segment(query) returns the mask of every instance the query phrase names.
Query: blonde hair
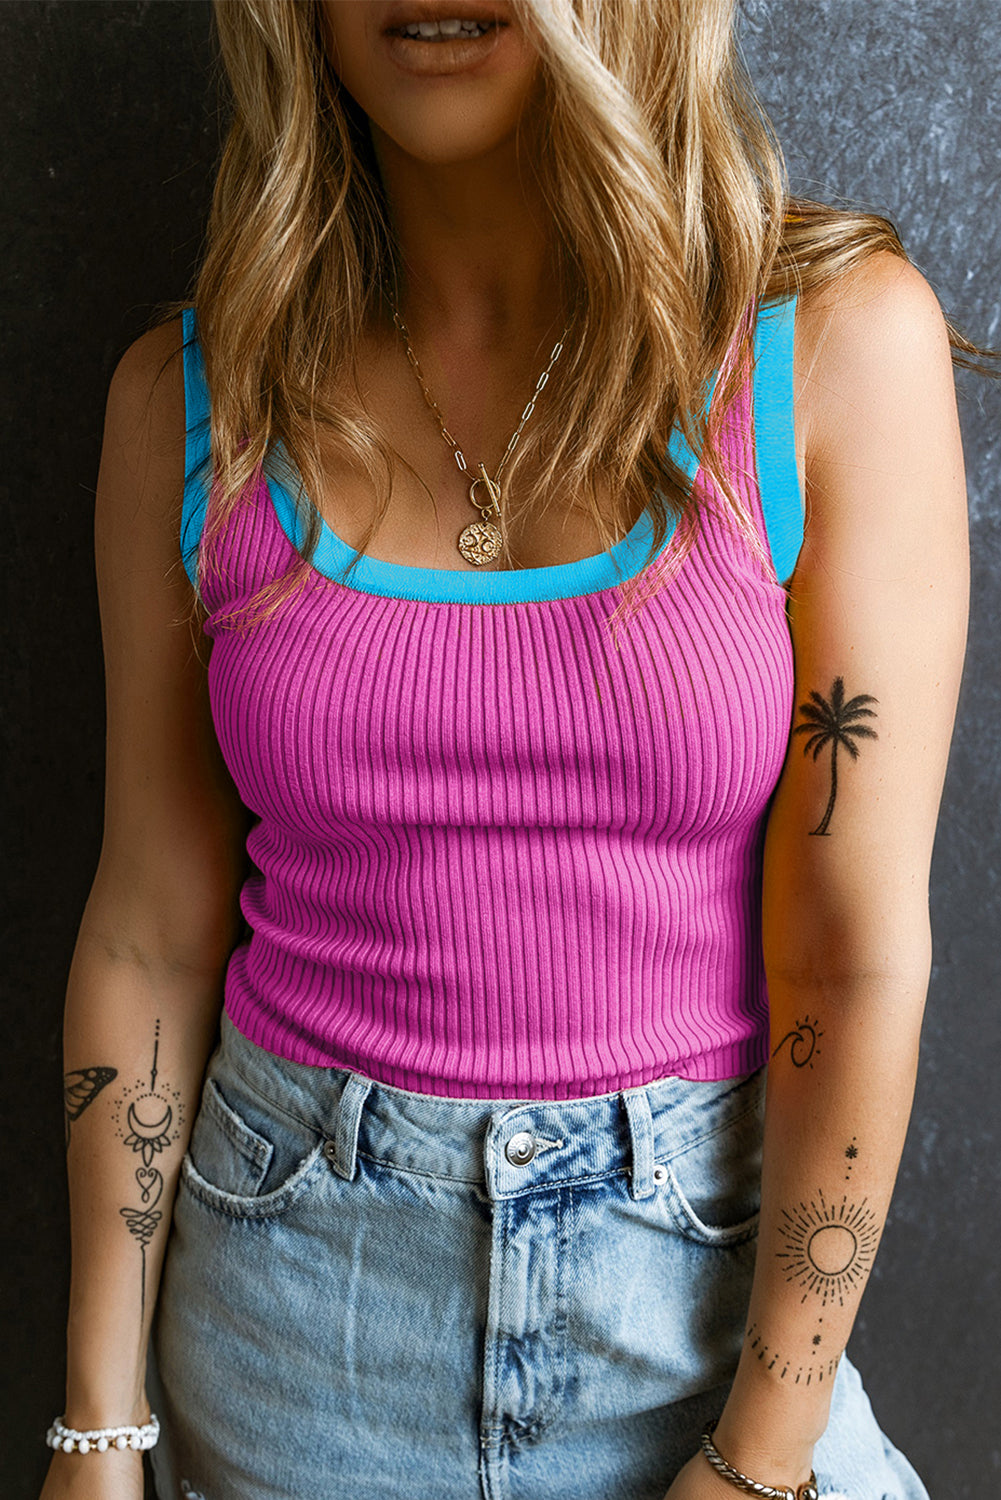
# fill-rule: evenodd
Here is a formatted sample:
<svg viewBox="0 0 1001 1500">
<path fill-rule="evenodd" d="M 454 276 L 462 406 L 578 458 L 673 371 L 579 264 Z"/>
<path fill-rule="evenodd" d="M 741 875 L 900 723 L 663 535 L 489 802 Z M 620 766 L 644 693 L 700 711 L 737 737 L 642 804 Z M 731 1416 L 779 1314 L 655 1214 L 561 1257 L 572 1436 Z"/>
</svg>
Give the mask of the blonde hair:
<svg viewBox="0 0 1001 1500">
<path fill-rule="evenodd" d="M 538 48 L 547 106 L 538 172 L 552 216 L 563 294 L 574 315 L 561 365 L 507 469 L 507 522 L 569 494 L 590 513 L 605 546 L 624 533 L 637 501 L 650 513 L 657 552 L 677 518 L 675 567 L 695 538 L 701 502 L 668 456 L 668 441 L 677 426 L 688 440 L 731 516 L 764 560 L 754 527 L 723 474 L 715 444 L 722 419 L 747 373 L 754 307 L 830 279 L 879 248 L 906 255 L 888 220 L 788 199 L 779 147 L 743 68 L 735 40 L 736 0 L 511 0 Z M 308 495 L 321 493 L 320 431 L 367 474 L 382 503 L 359 548 L 366 550 L 389 498 L 394 458 L 360 400 L 329 400 L 331 374 L 350 370 L 364 332 L 395 275 L 395 249 L 364 116 L 340 85 L 325 45 L 319 0 L 215 0 L 215 21 L 233 102 L 232 121 L 216 183 L 207 242 L 194 299 L 211 400 L 212 491 L 199 565 L 203 577 L 231 514 L 281 442 Z M 306 503 L 302 557 L 289 574 L 260 591 L 243 623 L 268 615 L 306 575 L 320 529 L 319 515 Z M 650 592 L 650 578 L 623 590 L 627 611 Z M 705 409 L 707 381 L 719 369 L 711 413 Z"/>
</svg>

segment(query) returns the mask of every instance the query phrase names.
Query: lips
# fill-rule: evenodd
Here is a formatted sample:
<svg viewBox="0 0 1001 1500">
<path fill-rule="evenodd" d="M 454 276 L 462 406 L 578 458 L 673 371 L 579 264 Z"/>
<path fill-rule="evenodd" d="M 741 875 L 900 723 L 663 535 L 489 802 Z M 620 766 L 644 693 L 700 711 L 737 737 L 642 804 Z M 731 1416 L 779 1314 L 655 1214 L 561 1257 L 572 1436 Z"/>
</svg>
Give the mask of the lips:
<svg viewBox="0 0 1001 1500">
<path fill-rule="evenodd" d="M 393 62 L 406 74 L 425 77 L 452 75 L 495 66 L 499 53 L 508 53 L 502 38 L 514 36 L 509 7 L 501 0 L 396 0 L 382 18 L 381 32 Z"/>
</svg>

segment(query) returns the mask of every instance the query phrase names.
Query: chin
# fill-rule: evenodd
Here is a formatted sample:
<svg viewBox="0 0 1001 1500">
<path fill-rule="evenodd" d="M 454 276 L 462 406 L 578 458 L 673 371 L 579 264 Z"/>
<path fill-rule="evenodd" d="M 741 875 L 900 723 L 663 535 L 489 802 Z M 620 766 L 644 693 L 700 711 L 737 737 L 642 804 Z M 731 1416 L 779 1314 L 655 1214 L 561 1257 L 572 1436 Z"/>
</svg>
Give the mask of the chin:
<svg viewBox="0 0 1001 1500">
<path fill-rule="evenodd" d="M 463 165 L 485 159 L 512 146 L 517 135 L 517 122 L 484 120 L 482 110 L 447 108 L 431 108 L 406 121 L 393 122 L 394 128 L 387 130 L 372 120 L 372 133 L 377 151 L 393 148 L 415 162 L 431 166 Z"/>
</svg>

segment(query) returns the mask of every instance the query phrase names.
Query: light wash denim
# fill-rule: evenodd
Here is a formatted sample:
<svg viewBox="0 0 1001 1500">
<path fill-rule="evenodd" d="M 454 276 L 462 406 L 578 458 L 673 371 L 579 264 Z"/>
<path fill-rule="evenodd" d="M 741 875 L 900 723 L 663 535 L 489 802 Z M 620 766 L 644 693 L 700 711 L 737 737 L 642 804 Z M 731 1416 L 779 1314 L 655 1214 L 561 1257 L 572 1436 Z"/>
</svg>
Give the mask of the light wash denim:
<svg viewBox="0 0 1001 1500">
<path fill-rule="evenodd" d="M 397 1090 L 348 1072 L 285 1062 L 243 1038 L 223 1015 L 178 1193 L 154 1332 L 149 1386 L 164 1432 L 152 1456 L 159 1500 L 656 1500 L 697 1448 L 701 1427 L 722 1408 L 741 1345 L 755 1254 L 765 1071 L 714 1084 L 669 1078 L 639 1089 L 584 1100 L 515 1102 L 451 1100 Z M 881 1435 L 855 1369 L 844 1360 L 835 1382 L 831 1422 L 815 1456 L 821 1494 L 857 1500 L 929 1500 L 910 1464 Z"/>
</svg>

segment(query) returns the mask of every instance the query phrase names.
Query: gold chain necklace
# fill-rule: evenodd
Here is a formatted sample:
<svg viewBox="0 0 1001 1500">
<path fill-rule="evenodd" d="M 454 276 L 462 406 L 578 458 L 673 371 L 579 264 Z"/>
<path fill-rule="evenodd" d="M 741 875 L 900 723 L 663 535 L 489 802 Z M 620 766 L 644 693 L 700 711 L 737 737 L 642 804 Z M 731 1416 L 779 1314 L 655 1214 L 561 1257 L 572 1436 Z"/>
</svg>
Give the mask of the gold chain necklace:
<svg viewBox="0 0 1001 1500">
<path fill-rule="evenodd" d="M 562 353 L 569 324 L 552 350 L 547 366 L 536 383 L 535 389 L 492 477 L 488 473 L 484 464 L 480 463 L 476 474 L 471 473 L 456 440 L 448 430 L 443 415 L 427 385 L 418 359 L 410 341 L 409 334 L 395 303 L 391 303 L 394 323 L 403 338 L 408 359 L 427 404 L 437 420 L 442 436 L 452 449 L 459 469 L 470 479 L 469 500 L 480 512 L 481 520 L 466 527 L 459 536 L 457 546 L 464 559 L 476 567 L 495 559 L 502 548 L 502 532 L 490 518 L 494 514 L 500 517 L 501 492 L 500 478 L 556 362 Z M 477 498 L 481 488 L 485 498 Z"/>
</svg>

